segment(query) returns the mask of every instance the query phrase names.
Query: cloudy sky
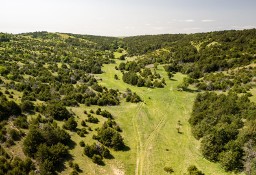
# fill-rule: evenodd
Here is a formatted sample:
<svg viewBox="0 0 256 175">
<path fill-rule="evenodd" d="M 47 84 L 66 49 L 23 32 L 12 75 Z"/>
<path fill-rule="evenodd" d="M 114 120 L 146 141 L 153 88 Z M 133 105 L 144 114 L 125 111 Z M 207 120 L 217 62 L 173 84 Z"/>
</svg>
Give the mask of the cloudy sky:
<svg viewBox="0 0 256 175">
<path fill-rule="evenodd" d="M 111 36 L 125 36 L 151 34 L 174 33 L 191 33 L 213 31 L 220 30 L 237 29 L 256 28 L 256 0 L 0 0 L 0 32 L 17 33 L 37 31 L 62 32 Z"/>
</svg>

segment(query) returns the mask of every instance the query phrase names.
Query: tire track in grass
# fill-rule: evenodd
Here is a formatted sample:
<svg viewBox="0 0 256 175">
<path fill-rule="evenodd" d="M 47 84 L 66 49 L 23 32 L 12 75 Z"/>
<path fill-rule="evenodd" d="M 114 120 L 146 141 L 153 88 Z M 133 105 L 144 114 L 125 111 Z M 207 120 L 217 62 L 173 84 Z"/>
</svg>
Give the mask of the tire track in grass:
<svg viewBox="0 0 256 175">
<path fill-rule="evenodd" d="M 147 159 L 145 164 L 145 158 L 149 156 L 151 147 L 155 139 L 164 125 L 165 125 L 167 118 L 167 116 L 163 114 L 161 110 L 159 109 L 154 109 L 154 113 L 158 113 L 159 116 L 159 113 L 162 117 L 163 116 L 154 128 L 152 132 L 150 133 L 148 137 L 144 143 L 143 148 L 141 145 L 140 150 L 140 160 L 138 170 L 139 168 L 138 173 L 140 173 L 135 175 L 143 175 L 144 171 L 144 168 L 147 167 L 146 170 L 146 174 L 150 174 L 149 169 L 150 164 L 148 160 Z"/>
<path fill-rule="evenodd" d="M 140 168 L 139 164 L 140 165 L 141 158 L 140 154 L 141 155 L 142 144 L 140 135 L 138 127 L 137 117 L 138 117 L 142 107 L 143 103 L 140 103 L 136 112 L 136 115 L 133 116 L 132 121 L 135 133 L 136 133 L 136 148 L 137 146 L 136 150 L 137 148 L 136 155 L 137 153 L 136 158 L 137 156 L 136 161 L 135 175 L 139 175 L 139 166 Z"/>
<path fill-rule="evenodd" d="M 140 169 L 140 175 L 143 175 L 144 163 L 145 159 L 149 154 L 151 152 L 149 152 L 151 148 L 151 144 L 152 145 L 154 140 L 157 136 L 159 133 L 161 129 L 165 124 L 167 118 L 165 116 L 163 117 L 162 117 L 157 125 L 154 129 L 150 134 L 148 138 L 145 143 L 145 146 L 143 151 L 142 158 L 140 166 L 141 166 Z M 145 174 L 149 174 L 149 165 L 148 160 L 146 165 L 147 167 L 147 173 Z"/>
</svg>

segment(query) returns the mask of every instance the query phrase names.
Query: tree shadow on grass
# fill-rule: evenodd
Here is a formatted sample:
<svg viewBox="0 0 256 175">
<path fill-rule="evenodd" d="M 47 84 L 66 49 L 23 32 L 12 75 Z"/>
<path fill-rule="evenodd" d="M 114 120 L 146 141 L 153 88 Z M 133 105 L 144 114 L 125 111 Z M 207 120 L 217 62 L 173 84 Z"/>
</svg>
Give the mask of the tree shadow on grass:
<svg viewBox="0 0 256 175">
<path fill-rule="evenodd" d="M 66 167 L 65 162 L 69 161 L 73 161 L 74 159 L 72 155 L 71 154 L 67 154 L 69 155 L 65 156 L 61 162 L 62 163 L 60 163 L 56 166 L 56 170 L 59 174 L 60 173 L 67 169 L 67 165 Z"/>
<path fill-rule="evenodd" d="M 72 140 L 70 140 L 70 142 L 66 145 L 70 148 L 68 149 L 74 149 L 77 144 L 77 143 Z"/>
<path fill-rule="evenodd" d="M 180 90 L 178 91 L 190 92 L 188 93 L 193 93 L 202 92 L 200 90 L 196 90 L 187 88 L 185 89 Z"/>
<path fill-rule="evenodd" d="M 111 154 L 106 157 L 103 158 L 107 159 L 115 159 L 115 157 Z"/>
<path fill-rule="evenodd" d="M 119 151 L 126 151 L 124 152 L 129 151 L 130 151 L 130 147 L 125 145 L 122 150 Z"/>
<path fill-rule="evenodd" d="M 200 92 L 200 90 L 189 89 L 185 92 L 195 93 Z"/>
</svg>

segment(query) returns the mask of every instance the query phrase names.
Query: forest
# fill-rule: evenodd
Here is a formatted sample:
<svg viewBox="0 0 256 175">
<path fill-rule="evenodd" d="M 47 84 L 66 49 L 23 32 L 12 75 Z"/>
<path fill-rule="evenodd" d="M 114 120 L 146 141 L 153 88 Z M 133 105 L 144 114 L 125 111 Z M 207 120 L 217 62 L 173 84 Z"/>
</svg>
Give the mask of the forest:
<svg viewBox="0 0 256 175">
<path fill-rule="evenodd" d="M 0 33 L 0 170 L 0 175 L 10 174 L 40 174 L 44 175 L 53 174 L 60 174 L 66 170 L 72 175 L 84 173 L 84 165 L 74 158 L 74 150 L 78 148 L 83 150 L 81 154 L 97 166 L 103 167 L 114 161 L 118 155 L 127 155 L 133 147 L 126 138 L 127 126 L 133 123 L 133 129 L 137 129 L 132 118 L 129 123 L 122 123 L 120 112 L 114 112 L 115 108 L 133 105 L 139 105 L 138 111 L 154 99 L 147 97 L 138 89 L 161 92 L 160 96 L 168 98 L 166 91 L 176 81 L 178 85 L 174 93 L 193 93 L 195 96 L 189 118 L 188 122 L 194 139 L 200 142 L 200 154 L 206 159 L 214 163 L 218 163 L 225 172 L 244 173 L 249 175 L 256 174 L 256 104 L 250 99 L 255 98 L 254 90 L 256 86 L 256 29 L 238 31 L 234 30 L 192 34 L 172 34 L 125 37 L 124 38 L 84 35 L 65 33 L 50 33 L 45 31 L 17 34 Z M 185 174 L 205 174 L 193 164 L 188 167 L 184 167 Z M 106 66 L 114 66 L 111 75 L 111 81 L 107 82 L 100 76 L 111 73 L 105 71 Z M 176 173 L 172 166 L 164 166 L 161 173 Z M 179 127 L 178 131 L 182 136 L 182 124 L 178 122 Z M 176 79 L 179 73 L 183 75 L 182 81 Z M 18 146 L 18 152 L 11 153 Z M 172 114 L 166 117 L 171 120 Z M 113 82 L 115 86 L 107 86 Z M 75 111 L 79 109 L 79 116 Z"/>
</svg>

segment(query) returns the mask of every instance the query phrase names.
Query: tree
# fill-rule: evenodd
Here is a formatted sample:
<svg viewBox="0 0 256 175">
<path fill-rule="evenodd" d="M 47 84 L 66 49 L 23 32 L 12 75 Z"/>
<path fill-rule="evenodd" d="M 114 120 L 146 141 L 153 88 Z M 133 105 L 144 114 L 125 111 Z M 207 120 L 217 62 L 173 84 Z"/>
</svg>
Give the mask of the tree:
<svg viewBox="0 0 256 175">
<path fill-rule="evenodd" d="M 64 123 L 63 127 L 66 129 L 73 131 L 75 131 L 77 127 L 77 123 L 74 118 L 75 117 L 71 117 Z"/>
<path fill-rule="evenodd" d="M 93 155 L 92 160 L 93 162 L 99 165 L 102 165 L 103 164 L 102 157 L 99 155 L 95 155 L 97 154 Z"/>
<path fill-rule="evenodd" d="M 119 66 L 119 70 L 125 70 L 125 63 L 121 62 Z"/>
<path fill-rule="evenodd" d="M 21 108 L 22 112 L 30 112 L 34 110 L 34 104 L 30 101 L 26 100 L 21 103 Z"/>
<path fill-rule="evenodd" d="M 14 120 L 14 125 L 17 127 L 23 128 L 24 129 L 28 129 L 28 124 L 27 120 L 25 116 L 20 116 Z"/>
<path fill-rule="evenodd" d="M 212 135 L 208 135 L 204 137 L 201 143 L 201 149 L 203 156 L 209 160 L 213 161 L 217 161 L 218 160 L 218 156 L 221 151 L 222 151 L 223 147 L 221 144 L 216 142 L 216 138 L 215 136 L 211 134 Z"/>
<path fill-rule="evenodd" d="M 18 104 L 17 104 L 13 101 L 7 101 L 5 105 L 6 105 L 7 111 L 9 111 L 9 115 L 17 115 L 15 116 L 21 115 L 21 109 Z"/>
<path fill-rule="evenodd" d="M 24 153 L 30 157 L 33 157 L 35 153 L 36 153 L 39 146 L 39 145 L 45 141 L 42 135 L 37 129 L 33 128 L 32 127 L 29 131 L 29 132 L 24 140 L 23 145 L 23 149 Z"/>
<path fill-rule="evenodd" d="M 131 71 L 124 73 L 123 76 L 123 81 L 128 84 L 135 85 L 137 85 L 138 81 L 138 77 L 136 73 Z"/>
<path fill-rule="evenodd" d="M 173 168 L 168 166 L 166 167 L 164 167 L 164 171 L 170 174 L 174 172 Z"/>
<path fill-rule="evenodd" d="M 243 156 L 244 162 L 244 169 L 246 174 L 248 175 L 252 175 L 256 173 L 256 152 L 254 146 L 255 145 L 254 141 L 250 139 L 247 143 L 245 143 L 243 148 L 244 150 L 244 158 Z"/>
<path fill-rule="evenodd" d="M 104 145 L 108 147 L 114 148 L 116 150 L 121 150 L 125 147 L 122 136 L 114 129 L 110 127 L 102 127 L 102 128 L 98 130 L 98 134 L 97 137 L 99 141 L 100 142 Z"/>
<path fill-rule="evenodd" d="M 170 72 L 166 73 L 168 74 L 168 78 L 171 79 L 175 76 Z"/>
<path fill-rule="evenodd" d="M 58 103 L 55 104 L 50 104 L 46 107 L 46 111 L 45 109 L 47 115 L 50 116 L 51 116 L 55 119 L 58 120 L 62 120 L 67 119 L 71 117 L 71 115 L 67 109 L 65 109 L 67 108 Z"/>
<path fill-rule="evenodd" d="M 111 145 L 113 145 L 114 150 L 122 150 L 124 147 L 125 146 L 123 140 L 122 136 L 117 132 L 113 135 Z"/>
<path fill-rule="evenodd" d="M 177 86 L 178 89 L 183 91 L 187 90 L 187 89 L 189 85 L 188 80 L 187 82 L 187 78 L 184 78 L 182 83 Z"/>
<path fill-rule="evenodd" d="M 227 171 L 229 171 L 239 169 L 241 168 L 241 164 L 240 159 L 241 159 L 240 154 L 239 152 L 230 150 L 228 151 L 224 151 L 219 154 L 219 161 L 223 168 Z"/>
<path fill-rule="evenodd" d="M 116 80 L 118 80 L 119 79 L 117 75 L 115 73 L 114 78 Z"/>
<path fill-rule="evenodd" d="M 165 166 L 167 167 L 164 167 L 164 171 L 170 174 L 174 172 L 173 168 L 169 166 Z"/>
<path fill-rule="evenodd" d="M 187 172 L 188 170 L 188 175 L 204 175 L 204 173 L 202 171 L 198 170 L 198 168 L 196 166 L 192 165 L 188 167 Z"/>
</svg>

